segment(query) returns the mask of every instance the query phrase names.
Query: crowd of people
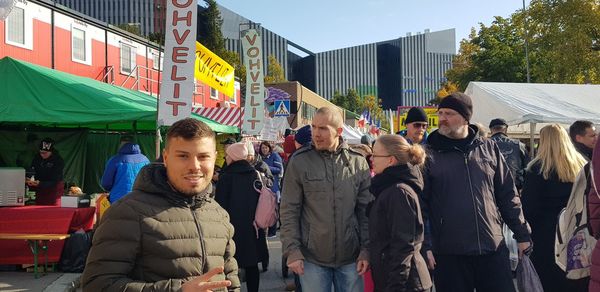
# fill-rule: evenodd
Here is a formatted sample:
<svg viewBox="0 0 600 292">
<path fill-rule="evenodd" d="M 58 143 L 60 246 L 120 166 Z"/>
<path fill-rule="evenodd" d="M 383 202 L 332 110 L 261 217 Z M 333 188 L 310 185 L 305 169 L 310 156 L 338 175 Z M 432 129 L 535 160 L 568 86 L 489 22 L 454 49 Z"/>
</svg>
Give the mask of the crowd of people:
<svg viewBox="0 0 600 292">
<path fill-rule="evenodd" d="M 148 164 L 128 140 L 124 141 L 118 155 L 107 163 L 102 185 L 111 192 L 111 205 L 96 229 L 82 280 L 84 291 L 240 291 L 240 277 L 246 282 L 247 291 L 260 291 L 260 262 L 264 272 L 268 269 L 269 255 L 266 239 L 279 233 L 285 263 L 295 277 L 295 291 L 430 291 L 435 284 L 435 291 L 516 291 L 509 247 L 513 241 L 520 259 L 524 254 L 530 257 L 545 291 L 600 291 L 600 251 L 595 250 L 587 267 L 591 276 L 568 279 L 565 271 L 555 263 L 555 239 L 559 213 L 566 207 L 576 179 L 582 170 L 589 172 L 586 191 L 591 233 L 600 236 L 600 200 L 593 186 L 600 176 L 591 163 L 596 142 L 595 125 L 586 121 L 577 121 L 567 130 L 555 123 L 542 128 L 535 154 L 518 140 L 507 137 L 508 123 L 500 117 L 489 122 L 489 132 L 469 122 L 474 110 L 469 96 L 457 92 L 445 97 L 438 107 L 439 129 L 428 133 L 428 117 L 421 108 L 411 108 L 405 121 L 406 131 L 380 136 L 375 140 L 364 138 L 361 145 L 348 145 L 342 137 L 342 116 L 336 108 L 324 107 L 317 110 L 310 124 L 286 136 L 282 145 L 224 140 L 225 164 L 216 167 L 216 136 L 203 122 L 185 118 L 170 127 L 161 162 Z M 278 197 L 279 222 L 268 228 L 256 228 L 255 217 L 259 203 L 259 190 L 264 184 Z M 52 141 L 45 141 L 44 150 L 52 150 Z M 117 170 L 125 173 L 115 178 Z"/>
</svg>

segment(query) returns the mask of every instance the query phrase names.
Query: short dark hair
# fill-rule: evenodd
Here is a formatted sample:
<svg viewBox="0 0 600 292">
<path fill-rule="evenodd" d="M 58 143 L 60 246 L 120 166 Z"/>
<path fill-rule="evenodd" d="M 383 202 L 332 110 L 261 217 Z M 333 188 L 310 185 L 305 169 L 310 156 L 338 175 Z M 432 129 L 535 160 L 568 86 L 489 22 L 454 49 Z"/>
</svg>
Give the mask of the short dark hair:
<svg viewBox="0 0 600 292">
<path fill-rule="evenodd" d="M 261 145 L 266 145 L 269 149 L 269 153 L 273 153 L 273 147 L 270 142 L 266 141 L 262 141 L 260 144 L 261 148 L 263 146 Z M 260 147 L 259 150 L 260 152 Z M 261 152 L 260 154 L 262 154 Z"/>
<path fill-rule="evenodd" d="M 576 141 L 576 137 L 577 135 L 584 136 L 587 129 L 593 127 L 593 123 L 589 121 L 582 120 L 578 120 L 573 123 L 569 128 L 569 135 L 572 141 Z"/>
<path fill-rule="evenodd" d="M 202 122 L 198 120 L 190 118 L 185 118 L 174 123 L 169 129 L 167 133 L 167 146 L 169 141 L 173 138 L 180 137 L 186 140 L 193 140 L 203 138 L 210 138 L 216 141 L 215 134 L 209 126 Z"/>
</svg>

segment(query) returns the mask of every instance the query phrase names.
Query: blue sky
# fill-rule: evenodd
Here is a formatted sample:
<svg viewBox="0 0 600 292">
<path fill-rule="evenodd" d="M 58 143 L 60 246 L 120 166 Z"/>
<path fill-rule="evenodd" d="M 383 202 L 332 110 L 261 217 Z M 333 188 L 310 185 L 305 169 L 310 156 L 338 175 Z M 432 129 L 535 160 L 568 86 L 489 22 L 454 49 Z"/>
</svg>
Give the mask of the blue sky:
<svg viewBox="0 0 600 292">
<path fill-rule="evenodd" d="M 467 37 L 472 27 L 479 28 L 479 23 L 490 24 L 495 16 L 508 17 L 517 10 L 522 8 L 522 0 L 454 0 L 450 1 L 437 0 L 295 0 L 217 0 L 218 3 L 247 18 L 260 23 L 266 28 L 314 52 L 318 52 L 397 38 L 409 32 L 413 34 L 429 29 L 434 31 L 456 28 L 457 51 L 459 41 Z"/>
</svg>

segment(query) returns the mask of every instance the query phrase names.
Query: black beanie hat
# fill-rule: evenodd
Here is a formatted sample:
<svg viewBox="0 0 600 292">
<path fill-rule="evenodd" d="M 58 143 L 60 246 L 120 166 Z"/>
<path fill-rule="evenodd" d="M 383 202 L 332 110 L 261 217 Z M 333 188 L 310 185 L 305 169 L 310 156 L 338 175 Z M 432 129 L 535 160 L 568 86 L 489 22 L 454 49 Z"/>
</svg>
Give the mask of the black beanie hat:
<svg viewBox="0 0 600 292">
<path fill-rule="evenodd" d="M 438 109 L 445 108 L 453 109 L 463 116 L 467 121 L 470 121 L 472 114 L 472 102 L 471 98 L 467 95 L 463 93 L 459 92 L 455 92 L 442 99 L 441 103 L 439 104 Z"/>
<path fill-rule="evenodd" d="M 427 123 L 428 122 L 428 118 L 425 112 L 422 108 L 418 107 L 412 107 L 408 112 L 406 119 L 404 122 L 405 126 L 406 125 L 413 122 L 423 122 Z"/>
</svg>

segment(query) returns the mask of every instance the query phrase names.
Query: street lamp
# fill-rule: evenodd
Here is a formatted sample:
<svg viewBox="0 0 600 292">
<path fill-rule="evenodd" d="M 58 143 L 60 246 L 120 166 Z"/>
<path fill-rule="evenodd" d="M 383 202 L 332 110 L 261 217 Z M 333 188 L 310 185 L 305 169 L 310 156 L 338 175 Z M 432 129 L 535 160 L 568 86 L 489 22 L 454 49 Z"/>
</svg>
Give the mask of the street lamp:
<svg viewBox="0 0 600 292">
<path fill-rule="evenodd" d="M 530 83 L 530 66 L 528 52 L 528 24 L 526 8 L 525 4 L 525 0 L 522 1 L 523 5 L 524 18 L 525 28 L 525 51 L 526 65 L 527 83 Z"/>
</svg>

